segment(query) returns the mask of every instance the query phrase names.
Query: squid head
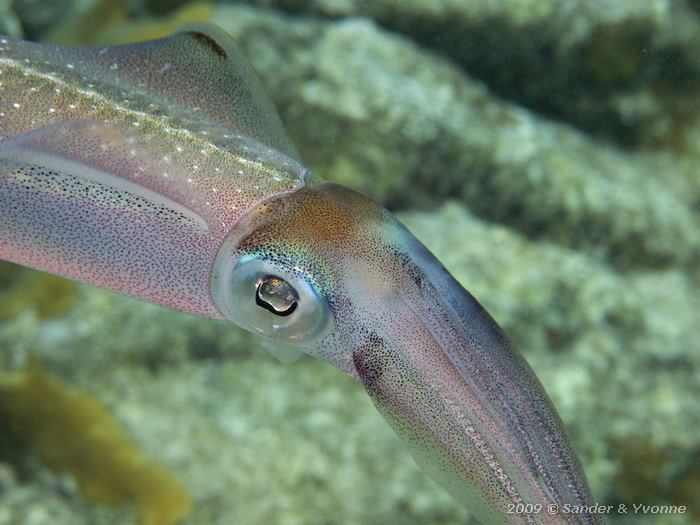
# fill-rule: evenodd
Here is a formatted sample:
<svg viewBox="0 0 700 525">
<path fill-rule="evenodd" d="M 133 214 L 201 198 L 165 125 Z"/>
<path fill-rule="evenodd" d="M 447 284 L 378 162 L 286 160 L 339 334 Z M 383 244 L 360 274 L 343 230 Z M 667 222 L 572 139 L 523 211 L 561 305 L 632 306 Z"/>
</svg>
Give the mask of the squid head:
<svg viewBox="0 0 700 525">
<path fill-rule="evenodd" d="M 590 505 L 591 496 L 577 458 L 570 445 L 560 420 L 538 379 L 492 318 L 421 243 L 387 210 L 360 194 L 335 184 L 320 182 L 257 206 L 243 221 L 219 252 L 212 279 L 212 292 L 220 309 L 235 323 L 270 340 L 324 359 L 361 381 L 376 406 L 412 452 L 419 465 L 486 523 L 596 523 L 596 518 L 584 514 L 565 516 L 545 511 L 547 505 Z M 521 505 L 536 505 L 542 511 L 523 514 Z"/>
</svg>

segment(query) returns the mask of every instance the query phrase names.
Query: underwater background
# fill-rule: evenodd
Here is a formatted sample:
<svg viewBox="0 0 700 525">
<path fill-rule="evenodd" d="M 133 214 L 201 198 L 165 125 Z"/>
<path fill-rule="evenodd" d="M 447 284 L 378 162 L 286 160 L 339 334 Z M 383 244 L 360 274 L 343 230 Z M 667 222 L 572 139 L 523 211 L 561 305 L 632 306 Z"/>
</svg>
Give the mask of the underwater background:
<svg viewBox="0 0 700 525">
<path fill-rule="evenodd" d="M 221 3 L 172 0 L 0 0 L 0 32 L 36 41 L 69 44 L 123 43 L 164 36 L 189 21 L 213 21 L 232 35 L 261 77 L 307 165 L 322 177 L 354 187 L 388 206 L 498 321 L 530 362 L 560 413 L 583 464 L 597 502 L 607 505 L 685 505 L 684 514 L 609 514 L 608 523 L 700 524 L 700 2 L 696 0 L 265 0 Z M 170 525 L 180 513 L 189 525 L 407 525 L 468 523 L 468 512 L 422 473 L 375 409 L 361 386 L 332 367 L 305 356 L 289 367 L 277 362 L 250 336 L 229 323 L 198 318 L 0 262 L 0 525 Z"/>
</svg>

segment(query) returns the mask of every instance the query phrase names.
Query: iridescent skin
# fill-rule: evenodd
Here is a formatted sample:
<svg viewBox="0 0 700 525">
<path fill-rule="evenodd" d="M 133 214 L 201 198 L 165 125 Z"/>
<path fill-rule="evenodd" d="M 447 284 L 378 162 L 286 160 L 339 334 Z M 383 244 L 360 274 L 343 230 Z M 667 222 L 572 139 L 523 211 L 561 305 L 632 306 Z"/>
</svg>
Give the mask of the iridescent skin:
<svg viewBox="0 0 700 525">
<path fill-rule="evenodd" d="M 529 366 L 482 307 L 388 211 L 354 191 L 310 178 L 253 75 L 226 36 L 215 29 L 199 27 L 163 40 L 127 46 L 96 48 L 59 48 L 0 38 L 0 258 L 97 285 L 161 305 L 212 318 L 239 320 L 239 312 L 227 303 L 226 286 L 241 261 L 261 259 L 300 275 L 323 303 L 328 319 L 319 335 L 307 340 L 291 341 L 297 349 L 326 360 L 361 381 L 377 407 L 412 452 L 420 465 L 485 523 L 601 523 L 597 515 L 547 512 L 547 505 L 591 505 L 593 501 L 583 473 L 554 408 Z M 520 503 L 543 506 L 535 513 L 509 512 L 509 507 Z"/>
</svg>

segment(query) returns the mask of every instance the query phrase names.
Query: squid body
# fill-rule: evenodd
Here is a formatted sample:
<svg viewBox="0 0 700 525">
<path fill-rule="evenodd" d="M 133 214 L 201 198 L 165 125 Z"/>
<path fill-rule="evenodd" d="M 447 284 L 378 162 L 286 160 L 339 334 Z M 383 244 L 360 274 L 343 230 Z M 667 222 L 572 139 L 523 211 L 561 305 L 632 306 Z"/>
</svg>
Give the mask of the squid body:
<svg viewBox="0 0 700 525">
<path fill-rule="evenodd" d="M 211 318 L 227 319 L 281 346 L 287 354 L 302 352 L 324 359 L 360 381 L 379 410 L 425 470 L 484 523 L 600 523 L 599 517 L 585 510 L 593 501 L 580 465 L 555 410 L 532 370 L 485 310 L 387 210 L 357 192 L 314 178 L 301 163 L 261 85 L 225 33 L 211 26 L 189 26 L 169 38 L 131 45 L 88 48 L 47 46 L 0 36 L 0 258 L 92 284 L 171 308 Z"/>
</svg>

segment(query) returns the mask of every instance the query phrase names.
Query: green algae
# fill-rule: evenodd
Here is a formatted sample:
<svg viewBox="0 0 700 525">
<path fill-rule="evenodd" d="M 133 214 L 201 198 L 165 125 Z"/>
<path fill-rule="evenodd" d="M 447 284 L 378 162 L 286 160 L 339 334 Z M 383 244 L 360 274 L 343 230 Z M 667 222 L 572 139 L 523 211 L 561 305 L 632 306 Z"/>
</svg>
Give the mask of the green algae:
<svg viewBox="0 0 700 525">
<path fill-rule="evenodd" d="M 72 281 L 51 275 L 32 271 L 10 263 L 0 261 L 0 320 L 19 313 L 29 308 L 33 309 L 40 319 L 51 317 L 63 313 L 71 307 L 77 299 L 76 284 Z"/>
<path fill-rule="evenodd" d="M 109 28 L 93 38 L 92 43 L 107 43 L 112 44 L 129 43 L 166 37 L 171 34 L 184 24 L 194 22 L 211 21 L 213 12 L 213 6 L 206 2 L 193 2 L 182 7 L 168 16 L 156 17 L 149 17 L 135 22 L 120 24 L 112 24 Z"/>
<path fill-rule="evenodd" d="M 18 37 L 22 35 L 22 32 L 18 18 L 12 9 L 12 2 L 9 0 L 0 0 L 0 34 L 5 34 Z"/>
<path fill-rule="evenodd" d="M 34 362 L 25 371 L 0 374 L 0 412 L 5 424 L 20 440 L 36 449 L 44 462 L 52 469 L 72 476 L 85 494 L 95 502 L 114 504 L 129 502 L 137 506 L 141 525 L 172 525 L 189 513 L 191 505 L 190 496 L 181 484 L 164 468 L 147 460 L 129 440 L 119 424 L 99 402 L 87 394 L 64 383 L 43 370 Z"/>
<path fill-rule="evenodd" d="M 125 22 L 128 14 L 127 2 L 120 0 L 92 0 L 87 2 L 77 3 L 62 23 L 53 25 L 45 32 L 41 34 L 41 41 L 48 43 L 78 45 L 84 45 L 92 43 L 108 26 Z"/>
<path fill-rule="evenodd" d="M 696 449 L 676 459 L 673 468 L 671 482 L 666 490 L 666 495 L 670 501 L 680 505 L 685 504 L 689 504 L 689 510 L 695 520 L 700 520 L 700 504 L 697 500 L 696 496 L 700 490 L 700 469 L 698 466 L 700 463 L 700 449 Z"/>
</svg>

